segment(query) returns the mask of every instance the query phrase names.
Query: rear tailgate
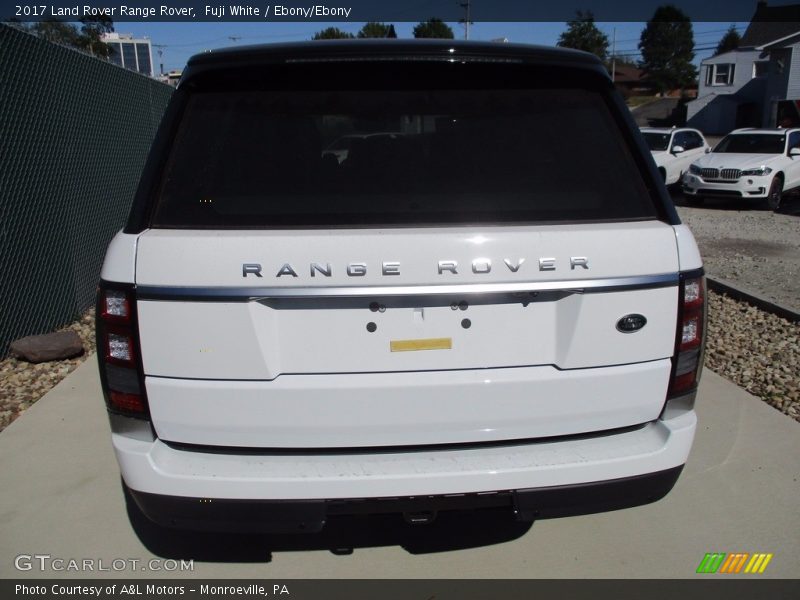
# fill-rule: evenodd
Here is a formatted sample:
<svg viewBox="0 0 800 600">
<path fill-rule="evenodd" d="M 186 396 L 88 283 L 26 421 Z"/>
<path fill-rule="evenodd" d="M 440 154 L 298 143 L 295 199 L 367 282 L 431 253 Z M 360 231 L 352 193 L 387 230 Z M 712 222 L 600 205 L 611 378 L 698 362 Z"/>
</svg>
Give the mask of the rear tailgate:
<svg viewBox="0 0 800 600">
<path fill-rule="evenodd" d="M 193 61 L 174 97 L 161 149 L 149 159 L 152 178 L 140 187 L 136 279 L 143 365 L 152 423 L 161 439 L 198 445 L 301 448 L 421 445 L 532 438 L 628 427 L 657 418 L 664 403 L 675 344 L 679 269 L 675 234 L 653 178 L 656 174 L 602 65 L 587 55 L 496 45 L 454 47 L 449 45 L 341 46 L 342 56 L 312 44 L 300 60 L 273 53 L 251 55 L 246 64 L 226 65 L 224 56 Z M 621 317 L 643 315 L 647 325 L 632 334 L 616 329 Z M 327 148 L 352 138 L 346 157 L 332 157 Z"/>
<path fill-rule="evenodd" d="M 664 402 L 675 338 L 678 262 L 674 230 L 659 221 L 633 223 L 469 228 L 306 231 L 148 231 L 139 237 L 137 256 L 138 307 L 142 352 L 150 409 L 158 436 L 171 441 L 207 445 L 269 447 L 341 447 L 470 442 L 573 434 L 633 425 L 657 418 Z M 628 314 L 643 314 L 647 324 L 635 333 L 620 333 L 616 322 Z"/>
</svg>

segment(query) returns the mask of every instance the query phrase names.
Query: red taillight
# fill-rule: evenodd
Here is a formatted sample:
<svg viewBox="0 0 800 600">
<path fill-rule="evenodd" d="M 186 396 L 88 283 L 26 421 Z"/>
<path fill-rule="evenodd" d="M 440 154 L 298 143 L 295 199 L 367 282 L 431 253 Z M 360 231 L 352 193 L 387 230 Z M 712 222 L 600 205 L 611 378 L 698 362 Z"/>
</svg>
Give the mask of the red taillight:
<svg viewBox="0 0 800 600">
<path fill-rule="evenodd" d="M 693 390 L 697 385 L 702 367 L 705 332 L 705 278 L 701 275 L 696 277 L 689 277 L 682 279 L 679 290 L 678 327 L 672 373 L 668 396 L 672 397 Z"/>
<path fill-rule="evenodd" d="M 112 284 L 102 282 L 98 291 L 96 329 L 99 365 L 102 385 L 108 408 L 111 411 L 133 416 L 148 418 L 148 408 L 143 379 L 139 351 L 135 293 L 132 285 Z"/>
<path fill-rule="evenodd" d="M 146 411 L 146 407 L 142 395 L 138 394 L 129 394 L 110 390 L 109 393 L 111 406 L 121 411 L 141 413 Z"/>
</svg>

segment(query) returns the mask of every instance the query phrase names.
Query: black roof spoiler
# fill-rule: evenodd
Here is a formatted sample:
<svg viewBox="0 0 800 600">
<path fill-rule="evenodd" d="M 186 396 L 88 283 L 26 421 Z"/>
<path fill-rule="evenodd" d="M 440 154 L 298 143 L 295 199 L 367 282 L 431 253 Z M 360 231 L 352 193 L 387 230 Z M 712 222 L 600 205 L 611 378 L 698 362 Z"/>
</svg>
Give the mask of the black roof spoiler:
<svg viewBox="0 0 800 600">
<path fill-rule="evenodd" d="M 212 50 L 191 57 L 182 78 L 182 84 L 198 73 L 212 70 L 273 64 L 337 62 L 416 61 L 471 62 L 522 64 L 533 64 L 543 66 L 586 69 L 608 76 L 600 60 L 592 54 L 575 50 L 542 46 L 493 42 L 472 42 L 452 40 L 417 40 L 371 39 L 367 40 L 323 40 L 304 42 L 258 45 Z"/>
</svg>

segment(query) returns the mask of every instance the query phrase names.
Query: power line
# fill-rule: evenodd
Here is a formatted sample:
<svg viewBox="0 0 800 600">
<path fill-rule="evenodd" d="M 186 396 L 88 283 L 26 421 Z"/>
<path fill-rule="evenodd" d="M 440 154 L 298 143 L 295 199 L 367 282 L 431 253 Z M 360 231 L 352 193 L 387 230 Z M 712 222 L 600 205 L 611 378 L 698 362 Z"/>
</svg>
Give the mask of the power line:
<svg viewBox="0 0 800 600">
<path fill-rule="evenodd" d="M 711 30 L 705 31 L 697 33 L 693 33 L 694 37 L 698 37 L 702 36 L 722 33 L 726 33 L 730 28 L 725 28 L 727 29 Z M 618 43 L 634 42 L 638 42 L 642 38 L 630 38 L 626 39 L 617 40 Z M 746 27 L 733 27 L 737 32 L 740 31 L 746 30 Z"/>
<path fill-rule="evenodd" d="M 617 55 L 621 56 L 636 55 L 640 55 L 642 50 L 636 49 L 626 49 L 617 51 Z M 717 44 L 710 44 L 708 45 L 695 46 L 693 49 L 693 52 L 712 50 L 717 48 Z"/>
</svg>

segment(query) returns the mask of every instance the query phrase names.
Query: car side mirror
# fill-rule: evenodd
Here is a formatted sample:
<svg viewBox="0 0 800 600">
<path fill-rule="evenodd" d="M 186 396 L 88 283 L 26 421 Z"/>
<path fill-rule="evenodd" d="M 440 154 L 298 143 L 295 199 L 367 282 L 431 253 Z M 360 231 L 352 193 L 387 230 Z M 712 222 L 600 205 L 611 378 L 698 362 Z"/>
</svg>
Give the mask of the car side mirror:
<svg viewBox="0 0 800 600">
<path fill-rule="evenodd" d="M 792 157 L 796 157 L 800 156 L 800 147 L 794 147 L 789 150 L 789 156 Z"/>
<path fill-rule="evenodd" d="M 675 145 L 677 146 L 673 146 L 672 151 L 673 154 L 677 154 L 682 153 L 686 150 L 685 149 L 683 146 Z"/>
</svg>

